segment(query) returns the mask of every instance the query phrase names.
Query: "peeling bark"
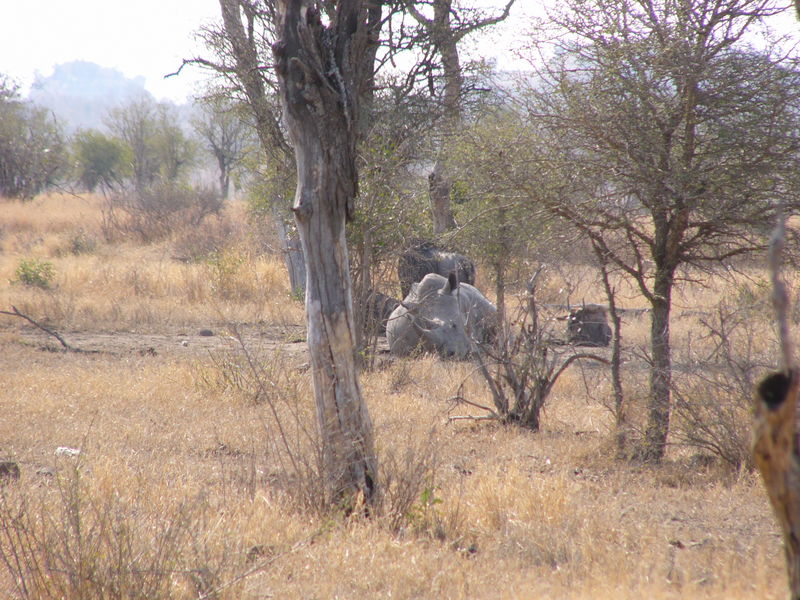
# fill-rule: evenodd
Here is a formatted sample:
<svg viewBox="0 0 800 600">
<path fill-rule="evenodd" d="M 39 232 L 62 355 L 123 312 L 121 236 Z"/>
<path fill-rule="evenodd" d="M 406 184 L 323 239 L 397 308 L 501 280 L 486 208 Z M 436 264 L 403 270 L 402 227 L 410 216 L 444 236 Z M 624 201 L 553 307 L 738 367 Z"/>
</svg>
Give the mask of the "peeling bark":
<svg viewBox="0 0 800 600">
<path fill-rule="evenodd" d="M 297 189 L 293 208 L 306 261 L 307 276 L 306 295 L 308 333 L 317 415 L 322 435 L 325 482 L 333 503 L 352 511 L 361 502 L 371 503 L 377 496 L 377 460 L 375 455 L 371 423 L 359 384 L 350 274 L 345 236 L 345 223 L 353 214 L 353 204 L 357 189 L 357 173 L 355 165 L 359 87 L 367 73 L 364 58 L 369 48 L 369 22 L 366 9 L 359 0 L 340 2 L 328 25 L 324 25 L 312 3 L 284 0 L 279 3 L 278 39 L 273 48 L 281 91 L 285 123 L 295 152 L 297 169 Z"/>
</svg>

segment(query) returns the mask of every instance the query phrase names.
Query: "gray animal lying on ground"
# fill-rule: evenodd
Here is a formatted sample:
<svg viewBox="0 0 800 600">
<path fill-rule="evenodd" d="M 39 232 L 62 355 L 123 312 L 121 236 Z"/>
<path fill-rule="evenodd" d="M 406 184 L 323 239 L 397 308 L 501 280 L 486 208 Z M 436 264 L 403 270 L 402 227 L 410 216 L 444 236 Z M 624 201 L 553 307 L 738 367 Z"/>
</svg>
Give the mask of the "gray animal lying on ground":
<svg viewBox="0 0 800 600">
<path fill-rule="evenodd" d="M 586 304 L 581 307 L 572 310 L 569 315 L 567 328 L 568 342 L 580 346 L 604 347 L 609 345 L 612 334 L 611 328 L 608 324 L 606 314 L 606 307 L 598 304 Z"/>
<path fill-rule="evenodd" d="M 404 298 L 410 293 L 412 284 L 421 281 L 427 273 L 437 273 L 446 278 L 451 272 L 455 272 L 460 283 L 466 283 L 471 285 L 475 284 L 476 271 L 474 262 L 464 255 L 447 251 L 428 241 L 417 241 L 410 249 L 402 253 L 398 260 L 398 278 L 400 282 L 402 294 Z"/>
<path fill-rule="evenodd" d="M 393 311 L 387 324 L 387 337 L 391 354 L 401 356 L 409 355 L 417 350 L 437 353 L 443 357 L 466 358 L 475 351 L 476 344 L 492 342 L 496 326 L 496 308 L 481 292 L 471 285 L 459 282 L 454 272 L 446 278 L 438 274 L 431 273 L 424 276 L 421 282 L 414 284 L 402 303 Z"/>
</svg>

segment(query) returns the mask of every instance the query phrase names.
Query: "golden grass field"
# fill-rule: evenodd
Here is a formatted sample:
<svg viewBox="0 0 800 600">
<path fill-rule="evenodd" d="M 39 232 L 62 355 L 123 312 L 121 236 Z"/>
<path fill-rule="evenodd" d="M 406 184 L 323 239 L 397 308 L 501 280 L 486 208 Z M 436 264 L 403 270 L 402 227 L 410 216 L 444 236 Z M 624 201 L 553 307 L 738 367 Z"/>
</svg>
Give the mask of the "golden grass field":
<svg viewBox="0 0 800 600">
<path fill-rule="evenodd" d="M 96 353 L 48 352 L 59 344 L 19 318 L 0 315 L 0 460 L 16 460 L 23 474 L 0 490 L 0 598 L 316 598 L 500 598 L 784 598 L 787 584 L 779 532 L 757 474 L 697 459 L 697 450 L 675 444 L 660 467 L 615 460 L 608 376 L 600 368 L 571 369 L 559 382 L 544 412 L 542 431 L 535 433 L 486 421 L 448 420 L 469 412 L 448 402 L 461 386 L 473 401 L 489 403 L 487 392 L 469 364 L 444 362 L 431 357 L 379 362 L 379 367 L 362 375 L 362 387 L 374 424 L 386 495 L 380 513 L 370 518 L 347 518 L 313 509 L 313 479 L 284 469 L 289 456 L 276 429 L 272 408 L 283 416 L 294 457 L 310 456 L 304 431 L 313 430 L 313 400 L 302 345 L 295 343 L 303 322 L 303 303 L 291 298 L 279 255 L 249 238 L 241 207 L 231 206 L 227 218 L 238 225 L 228 247 L 212 262 L 177 261 L 173 239 L 146 246 L 131 240 L 104 241 L 100 198 L 51 195 L 26 203 L 0 202 L 0 310 L 18 309 L 61 333 L 69 342 Z M 753 266 L 748 274 L 680 287 L 673 330 L 676 361 L 688 364 L 708 348 L 692 310 L 756 294 L 764 275 Z M 567 279 L 573 301 L 602 299 L 590 269 L 568 267 L 563 280 L 555 273 L 542 289 L 543 302 L 561 303 Z M 51 262 L 55 273 L 49 290 L 13 282 L 24 258 Z M 632 420 L 641 417 L 647 370 L 632 368 L 624 373 Z M 625 343 L 635 350 L 645 344 L 649 322 L 645 315 L 625 319 Z M 230 335 L 240 323 L 248 353 L 262 371 L 264 387 L 254 384 L 239 342 Z M 749 334 L 754 353 L 770 353 L 773 333 L 767 324 L 758 335 Z M 623 307 L 643 307 L 643 300 L 621 286 Z M 81 449 L 78 458 L 55 454 L 58 447 Z M 213 339 L 196 336 L 201 327 L 216 331 Z"/>
</svg>

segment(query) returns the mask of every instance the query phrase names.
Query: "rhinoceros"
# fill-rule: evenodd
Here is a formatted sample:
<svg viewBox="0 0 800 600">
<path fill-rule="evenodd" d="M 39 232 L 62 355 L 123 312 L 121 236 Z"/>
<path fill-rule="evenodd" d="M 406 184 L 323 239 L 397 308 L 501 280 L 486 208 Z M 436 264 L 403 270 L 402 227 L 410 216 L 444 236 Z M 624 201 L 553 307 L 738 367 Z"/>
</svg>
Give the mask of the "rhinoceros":
<svg viewBox="0 0 800 600">
<path fill-rule="evenodd" d="M 428 241 L 417 240 L 411 248 L 401 254 L 398 260 L 398 278 L 400 282 L 403 298 L 409 294 L 413 283 L 420 282 L 427 273 L 436 273 L 446 277 L 452 272 L 456 272 L 459 282 L 474 285 L 476 274 L 475 264 L 472 260 L 461 254 L 447 251 Z"/>
<path fill-rule="evenodd" d="M 496 308 L 480 291 L 471 285 L 459 282 L 456 274 L 452 273 L 446 278 L 438 274 L 429 273 L 419 283 L 415 283 L 403 302 L 391 313 L 386 332 L 391 354 L 402 356 L 408 355 L 417 350 L 435 352 L 445 357 L 465 358 L 474 352 L 476 344 L 490 342 L 494 335 L 496 315 Z"/>
<path fill-rule="evenodd" d="M 569 343 L 582 346 L 604 347 L 608 346 L 612 336 L 612 332 L 606 317 L 607 310 L 605 306 L 597 304 L 586 304 L 581 307 L 572 310 L 569 315 L 567 329 Z"/>
</svg>

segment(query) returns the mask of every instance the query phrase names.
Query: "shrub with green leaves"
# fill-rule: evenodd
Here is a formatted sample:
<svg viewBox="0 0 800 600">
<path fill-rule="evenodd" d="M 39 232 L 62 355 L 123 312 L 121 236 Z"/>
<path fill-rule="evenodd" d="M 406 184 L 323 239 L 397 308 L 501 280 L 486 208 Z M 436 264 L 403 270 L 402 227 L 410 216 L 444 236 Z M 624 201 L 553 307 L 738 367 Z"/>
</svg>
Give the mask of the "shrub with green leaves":
<svg viewBox="0 0 800 600">
<path fill-rule="evenodd" d="M 15 271 L 15 276 L 11 283 L 47 289 L 51 288 L 55 275 L 55 269 L 51 262 L 33 258 L 21 260 Z"/>
</svg>

